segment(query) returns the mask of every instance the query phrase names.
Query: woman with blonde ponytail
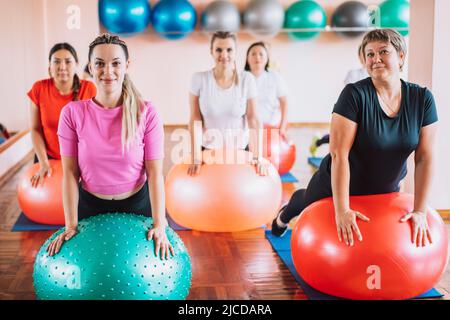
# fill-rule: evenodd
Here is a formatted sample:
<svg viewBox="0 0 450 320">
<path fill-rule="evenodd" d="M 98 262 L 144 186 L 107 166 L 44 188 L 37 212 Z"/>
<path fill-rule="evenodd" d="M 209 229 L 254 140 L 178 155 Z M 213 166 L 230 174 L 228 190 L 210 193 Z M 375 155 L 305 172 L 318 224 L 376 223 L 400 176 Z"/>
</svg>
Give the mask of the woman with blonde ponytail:
<svg viewBox="0 0 450 320">
<path fill-rule="evenodd" d="M 192 155 L 192 163 L 189 167 L 188 174 L 194 176 L 198 174 L 202 163 L 200 150 L 225 148 L 230 149 L 244 149 L 252 152 L 257 174 L 262 175 L 267 175 L 268 169 L 268 164 L 262 157 L 262 128 L 257 116 L 256 105 L 256 84 L 253 75 L 248 71 L 238 72 L 235 59 L 236 49 L 236 37 L 233 33 L 220 31 L 213 34 L 210 49 L 215 65 L 211 70 L 195 73 L 192 78 L 190 92 L 190 123 Z M 196 134 L 199 130 L 203 131 L 201 137 Z"/>
<path fill-rule="evenodd" d="M 97 87 L 97 93 L 93 99 L 69 103 L 62 111 L 58 129 L 63 169 L 63 200 L 66 230 L 46 248 L 50 256 L 58 253 L 63 243 L 73 237 L 77 232 L 78 221 L 94 215 L 111 212 L 126 212 L 153 217 L 154 224 L 147 234 L 148 240 L 155 240 L 155 254 L 167 260 L 174 251 L 167 238 L 166 232 L 165 201 L 162 165 L 164 154 L 164 133 L 161 119 L 151 103 L 144 101 L 128 75 L 129 55 L 127 46 L 119 37 L 103 34 L 95 39 L 89 46 L 89 68 Z"/>
</svg>

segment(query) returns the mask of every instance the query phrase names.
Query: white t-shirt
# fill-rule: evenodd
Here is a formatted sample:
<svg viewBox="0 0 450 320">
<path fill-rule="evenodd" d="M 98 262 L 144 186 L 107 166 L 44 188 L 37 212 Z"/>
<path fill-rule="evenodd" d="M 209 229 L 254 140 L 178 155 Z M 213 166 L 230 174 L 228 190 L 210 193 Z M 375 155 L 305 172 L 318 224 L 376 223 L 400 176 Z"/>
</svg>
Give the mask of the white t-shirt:
<svg viewBox="0 0 450 320">
<path fill-rule="evenodd" d="M 200 110 L 203 120 L 203 135 L 202 144 L 205 148 L 212 149 L 220 148 L 224 145 L 245 149 L 249 142 L 249 133 L 246 115 L 248 99 L 256 98 L 257 91 L 255 81 L 253 75 L 246 71 L 238 73 L 238 85 L 233 84 L 230 88 L 224 89 L 219 86 L 214 78 L 213 71 L 208 71 L 195 73 L 192 77 L 191 84 L 190 93 L 199 97 Z"/>
<path fill-rule="evenodd" d="M 365 68 L 360 68 L 358 69 L 350 70 L 347 74 L 344 81 L 344 84 L 354 83 L 369 77 L 369 75 L 366 70 Z"/>
<path fill-rule="evenodd" d="M 261 75 L 255 78 L 258 92 L 257 101 L 257 105 L 259 118 L 262 123 L 274 126 L 279 125 L 281 120 L 281 111 L 279 98 L 287 96 L 287 89 L 285 83 L 278 73 L 271 71 L 264 71 Z"/>
</svg>

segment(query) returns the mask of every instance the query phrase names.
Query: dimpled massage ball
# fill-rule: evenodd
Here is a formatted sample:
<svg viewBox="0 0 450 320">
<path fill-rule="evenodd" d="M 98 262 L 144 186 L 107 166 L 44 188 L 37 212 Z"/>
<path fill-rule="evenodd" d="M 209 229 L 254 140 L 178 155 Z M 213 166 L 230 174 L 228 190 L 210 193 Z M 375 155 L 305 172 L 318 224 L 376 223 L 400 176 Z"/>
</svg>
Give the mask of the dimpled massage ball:
<svg viewBox="0 0 450 320">
<path fill-rule="evenodd" d="M 71 239 L 63 244 L 59 253 L 52 257 L 48 256 L 46 249 L 50 242 L 65 229 L 60 229 L 47 240 L 40 249 L 35 260 L 33 276 L 35 292 L 38 299 L 59 299 L 63 300 L 78 299 L 104 299 L 147 300 L 158 299 L 162 300 L 179 299 L 185 299 L 188 295 L 192 276 L 190 258 L 182 241 L 176 233 L 170 228 L 166 228 L 166 233 L 176 255 L 167 260 L 162 260 L 154 254 L 154 241 L 147 241 L 147 232 L 153 223 L 152 219 L 147 217 L 123 213 L 112 213 L 99 215 L 80 221 L 78 225 L 78 233 Z"/>
</svg>

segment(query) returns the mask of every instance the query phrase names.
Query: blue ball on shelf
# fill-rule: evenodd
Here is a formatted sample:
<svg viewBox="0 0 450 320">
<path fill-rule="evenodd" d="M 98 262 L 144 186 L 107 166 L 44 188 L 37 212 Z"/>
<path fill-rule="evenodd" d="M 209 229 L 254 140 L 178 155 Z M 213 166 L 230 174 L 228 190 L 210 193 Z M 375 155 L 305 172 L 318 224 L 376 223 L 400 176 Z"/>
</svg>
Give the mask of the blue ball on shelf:
<svg viewBox="0 0 450 320">
<path fill-rule="evenodd" d="M 152 25 L 156 32 L 166 39 L 175 40 L 187 37 L 195 28 L 197 21 L 197 14 L 192 4 L 185 0 L 162 0 L 157 3 L 153 9 L 151 17 Z"/>
<path fill-rule="evenodd" d="M 99 0 L 99 17 L 102 24 L 109 32 L 124 35 L 129 35 L 141 32 L 145 30 L 150 22 L 151 10 L 150 5 L 147 0 Z"/>
</svg>

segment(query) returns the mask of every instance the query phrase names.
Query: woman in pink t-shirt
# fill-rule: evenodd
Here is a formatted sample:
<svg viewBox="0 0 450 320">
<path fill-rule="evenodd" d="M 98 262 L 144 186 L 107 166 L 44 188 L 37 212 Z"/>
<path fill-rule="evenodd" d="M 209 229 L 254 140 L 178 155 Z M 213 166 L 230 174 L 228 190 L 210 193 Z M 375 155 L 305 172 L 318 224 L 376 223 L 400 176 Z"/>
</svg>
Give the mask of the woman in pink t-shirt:
<svg viewBox="0 0 450 320">
<path fill-rule="evenodd" d="M 89 100 L 71 102 L 63 108 L 59 122 L 58 133 L 63 169 L 63 198 L 66 230 L 46 248 L 50 256 L 58 253 L 63 243 L 73 237 L 77 232 L 78 220 L 99 214 L 111 212 L 125 212 L 144 215 L 153 217 L 154 225 L 148 232 L 148 240 L 155 240 L 155 254 L 167 259 L 174 251 L 167 238 L 166 229 L 164 184 L 162 170 L 162 165 L 164 154 L 164 131 L 159 115 L 151 104 L 143 100 L 127 74 L 129 59 L 127 45 L 116 36 L 105 34 L 96 38 L 89 46 L 89 67 L 97 88 L 97 95 Z"/>
</svg>

